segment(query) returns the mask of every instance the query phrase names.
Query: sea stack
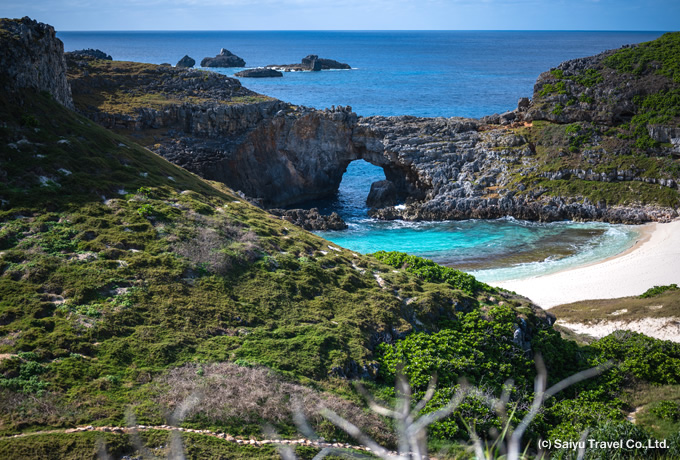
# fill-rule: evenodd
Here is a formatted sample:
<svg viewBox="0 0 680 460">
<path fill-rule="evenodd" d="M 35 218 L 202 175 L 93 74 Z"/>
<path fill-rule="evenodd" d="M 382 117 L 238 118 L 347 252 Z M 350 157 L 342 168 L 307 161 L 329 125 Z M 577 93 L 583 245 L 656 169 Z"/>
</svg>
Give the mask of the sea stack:
<svg viewBox="0 0 680 460">
<path fill-rule="evenodd" d="M 184 57 L 177 62 L 176 67 L 185 68 L 193 68 L 196 62 L 195 60 L 187 55 L 184 56 Z"/>
<path fill-rule="evenodd" d="M 235 55 L 227 49 L 222 48 L 220 52 L 216 57 L 212 58 L 206 57 L 201 62 L 201 67 L 217 67 L 221 68 L 234 67 L 245 67 L 246 63 L 243 59 Z"/>
</svg>

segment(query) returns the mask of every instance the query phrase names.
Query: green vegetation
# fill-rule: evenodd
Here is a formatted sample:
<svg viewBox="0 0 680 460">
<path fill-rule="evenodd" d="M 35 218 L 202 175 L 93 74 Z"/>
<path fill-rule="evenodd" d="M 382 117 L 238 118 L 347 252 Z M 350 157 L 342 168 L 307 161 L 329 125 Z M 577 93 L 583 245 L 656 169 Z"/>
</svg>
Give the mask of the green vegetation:
<svg viewBox="0 0 680 460">
<path fill-rule="evenodd" d="M 390 382 L 401 363 L 405 374 L 415 386 L 416 397 L 422 397 L 430 376 L 436 373 L 439 378 L 439 385 L 432 400 L 423 411 L 431 412 L 445 405 L 459 386 L 459 379 L 466 379 L 480 389 L 468 396 L 451 417 L 435 424 L 430 433 L 443 438 L 466 437 L 471 425 L 480 436 L 488 437 L 504 428 L 488 398 L 500 398 L 503 391 L 509 396 L 507 411 L 510 423 L 516 425 L 528 409 L 535 370 L 533 360 L 513 339 L 513 331 L 519 328 L 515 318 L 510 319 L 503 307 L 493 307 L 486 317 L 469 314 L 460 322 L 435 334 L 414 334 L 393 345 L 382 345 L 381 363 L 385 364 L 380 376 Z M 603 439 L 612 439 L 612 432 L 627 432 L 636 439 L 651 439 L 653 435 L 649 428 L 633 426 L 623 419 L 629 397 L 622 389 L 635 382 L 646 382 L 653 385 L 678 385 L 680 381 L 680 345 L 653 339 L 636 333 L 618 332 L 586 346 L 579 346 L 563 339 L 551 328 L 542 328 L 530 340 L 532 349 L 542 355 L 550 378 L 554 382 L 598 363 L 613 362 L 614 366 L 600 376 L 569 388 L 545 403 L 545 408 L 530 426 L 529 438 L 577 440 L 588 426 Z M 610 449 L 607 454 L 622 454 L 621 450 Z M 663 451 L 650 454 L 662 455 Z"/>
<path fill-rule="evenodd" d="M 650 412 L 654 415 L 662 419 L 665 419 L 673 421 L 680 421 L 680 403 L 673 401 L 661 401 L 651 406 Z"/>
<path fill-rule="evenodd" d="M 231 99 L 230 102 L 232 104 L 255 104 L 263 102 L 275 100 L 269 96 L 259 95 L 250 95 L 248 96 L 238 96 Z"/>
<path fill-rule="evenodd" d="M 659 146 L 659 143 L 650 137 L 648 129 L 649 125 L 660 124 L 667 124 L 680 116 L 680 88 L 664 90 L 645 96 L 636 96 L 633 101 L 638 108 L 637 114 L 633 116 L 630 122 L 630 134 L 635 140 L 635 147 L 643 151 Z"/>
<path fill-rule="evenodd" d="M 621 49 L 605 60 L 606 65 L 620 72 L 633 73 L 637 75 L 641 75 L 650 72 L 655 72 L 659 74 L 667 76 L 676 82 L 680 83 L 680 61 L 677 59 L 680 54 L 680 32 L 670 32 L 653 41 L 642 43 L 633 47 Z"/>
<path fill-rule="evenodd" d="M 229 189 L 202 180 L 127 140 L 61 107 L 46 95 L 28 92 L 20 104 L 5 94 L 0 114 L 4 126 L 0 151 L 0 196 L 0 355 L 0 396 L 0 432 L 4 434 L 81 425 L 125 425 L 125 410 L 131 407 L 140 423 L 162 425 L 184 396 L 159 401 L 160 384 L 184 366 L 196 365 L 193 386 L 210 377 L 211 363 L 239 363 L 244 370 L 264 365 L 277 372 L 266 378 L 268 385 L 299 382 L 314 386 L 327 404 L 335 391 L 354 401 L 342 403 L 356 408 L 357 394 L 341 377 L 370 376 L 377 372 L 375 348 L 385 334 L 408 335 L 412 330 L 438 331 L 444 321 L 455 321 L 462 313 L 507 302 L 513 316 L 530 310 L 528 300 L 497 293 L 469 275 L 422 260 L 412 260 L 417 274 L 341 249 L 329 249 L 329 243 L 240 200 Z M 261 419 L 219 415 L 209 420 L 203 411 L 183 421 L 186 426 L 225 429 L 245 435 L 261 436 Z M 269 421 L 285 436 L 297 436 L 286 403 L 284 416 Z M 332 439 L 345 436 L 317 417 L 312 427 Z M 23 113 L 35 117 L 39 130 L 21 122 Z M 239 382 L 251 394 L 256 394 L 247 382 Z M 64 442 L 72 435 L 52 438 Z M 384 426 L 376 419 L 369 426 Z"/>
<path fill-rule="evenodd" d="M 568 125 L 565 129 L 565 133 L 568 137 L 569 147 L 569 151 L 573 153 L 580 151 L 581 147 L 592 142 L 593 136 L 600 134 L 595 127 L 585 127 L 577 123 Z"/>
<path fill-rule="evenodd" d="M 580 85 L 587 87 L 591 87 L 604 81 L 604 78 L 598 70 L 592 68 L 576 75 L 565 75 L 563 71 L 559 69 L 554 69 L 550 72 L 552 76 L 559 80 L 570 80 Z M 563 90 L 565 89 L 565 85 L 564 81 L 560 81 L 553 86 L 558 93 L 559 94 L 567 94 L 567 91 L 559 92 L 561 88 Z M 556 91 L 549 91 L 544 94 L 539 94 L 544 97 L 545 95 Z"/>
<path fill-rule="evenodd" d="M 416 333 L 392 345 L 381 344 L 381 377 L 385 383 L 394 381 L 397 371 L 400 367 L 416 392 L 416 398 L 423 397 L 431 376 L 438 375 L 438 388 L 432 401 L 425 407 L 424 412 L 433 412 L 447 403 L 458 388 L 460 379 L 466 379 L 470 383 L 480 387 L 480 391 L 491 391 L 498 396 L 508 380 L 513 379 L 519 388 L 529 388 L 535 376 L 535 369 L 527 353 L 517 344 L 513 342 L 513 334 L 526 319 L 518 319 L 512 309 L 506 306 L 497 306 L 485 311 L 479 310 L 460 316 L 459 321 L 453 322 L 444 329 L 434 334 Z M 454 439 L 468 436 L 468 430 L 465 424 L 474 424 L 478 433 L 488 433 L 491 428 L 501 429 L 501 423 L 481 394 L 473 394 L 468 396 L 464 402 L 451 417 L 433 425 L 429 431 L 441 439 Z M 536 318 L 530 315 L 528 319 L 534 327 L 540 327 Z"/>
<path fill-rule="evenodd" d="M 651 288 L 641 295 L 639 297 L 643 299 L 647 298 L 656 297 L 665 292 L 678 290 L 677 284 L 670 284 L 672 285 L 656 286 Z"/>
<path fill-rule="evenodd" d="M 172 434 L 163 430 L 144 430 L 135 435 L 95 432 L 38 434 L 20 438 L 0 440 L 0 458 L 32 458 L 50 460 L 73 460 L 85 458 L 120 458 L 124 456 L 131 458 L 172 458 L 170 454 L 177 455 L 179 448 L 172 441 Z M 265 446 L 257 447 L 229 442 L 202 434 L 185 432 L 181 434 L 182 448 L 185 458 L 198 458 L 248 460 L 274 460 L 282 458 L 273 446 Z M 310 460 L 320 451 L 311 447 L 297 446 L 294 450 L 299 459 Z M 331 455 L 324 458 L 339 459 L 337 455 Z"/>
<path fill-rule="evenodd" d="M 377 259 L 386 264 L 396 268 L 401 268 L 411 273 L 416 274 L 419 278 L 432 283 L 446 283 L 455 289 L 461 290 L 467 294 L 472 296 L 480 292 L 496 292 L 494 288 L 478 281 L 471 275 L 464 272 L 437 264 L 430 260 L 400 252 L 395 251 L 387 252 L 382 250 L 371 255 Z"/>
<path fill-rule="evenodd" d="M 566 85 L 564 81 L 560 81 L 554 84 L 549 83 L 545 84 L 539 93 L 540 96 L 546 96 L 553 93 L 562 94 L 568 94 L 566 89 Z"/>
</svg>

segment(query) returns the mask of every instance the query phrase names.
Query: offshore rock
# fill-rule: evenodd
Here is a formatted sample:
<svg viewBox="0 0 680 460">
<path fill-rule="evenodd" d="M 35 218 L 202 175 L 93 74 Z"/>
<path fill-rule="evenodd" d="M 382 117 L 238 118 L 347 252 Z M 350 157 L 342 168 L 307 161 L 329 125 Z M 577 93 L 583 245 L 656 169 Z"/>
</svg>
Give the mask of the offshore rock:
<svg viewBox="0 0 680 460">
<path fill-rule="evenodd" d="M 237 77 L 256 78 L 262 78 L 283 77 L 282 73 L 276 70 L 268 68 L 255 68 L 253 69 L 247 69 L 236 73 L 233 75 Z"/>
<path fill-rule="evenodd" d="M 0 82 L 7 93 L 14 93 L 23 88 L 32 88 L 38 91 L 47 91 L 60 103 L 69 108 L 74 109 L 70 86 L 66 78 L 66 68 L 63 50 L 63 43 L 56 37 L 54 28 L 25 17 L 21 19 L 0 19 Z"/>
<path fill-rule="evenodd" d="M 265 66 L 268 68 L 287 72 L 294 71 L 316 71 L 336 69 L 341 69 L 348 70 L 352 68 L 349 64 L 343 63 L 330 59 L 320 58 L 316 55 L 308 55 L 301 60 L 301 63 L 297 64 L 271 65 Z"/>
<path fill-rule="evenodd" d="M 398 194 L 395 185 L 391 181 L 385 180 L 372 183 L 369 194 L 366 200 L 366 205 L 370 208 L 382 208 L 396 205 L 398 201 Z"/>
<path fill-rule="evenodd" d="M 308 210 L 304 209 L 268 209 L 269 213 L 301 227 L 306 230 L 311 231 L 342 230 L 349 228 L 344 221 L 335 211 L 329 215 L 321 215 L 316 207 Z"/>
<path fill-rule="evenodd" d="M 342 70 L 351 70 L 351 66 L 348 64 L 339 62 L 335 60 L 323 58 L 319 58 L 314 55 L 311 55 L 307 57 L 311 57 L 315 58 L 318 63 L 320 63 L 322 70 L 331 70 L 335 69 Z"/>
<path fill-rule="evenodd" d="M 176 67 L 187 68 L 193 68 L 196 62 L 195 60 L 187 55 L 186 55 L 178 61 L 176 65 Z"/>
<path fill-rule="evenodd" d="M 319 60 L 317 55 L 309 55 L 304 58 L 301 61 L 302 66 L 307 68 L 310 70 L 314 71 L 318 71 L 322 70 L 322 68 L 320 60 Z"/>
<path fill-rule="evenodd" d="M 238 67 L 245 67 L 246 63 L 243 59 L 235 55 L 227 49 L 222 48 L 220 52 L 216 57 L 212 58 L 208 57 L 204 58 L 201 62 L 201 67 L 215 67 L 219 68 Z"/>
</svg>

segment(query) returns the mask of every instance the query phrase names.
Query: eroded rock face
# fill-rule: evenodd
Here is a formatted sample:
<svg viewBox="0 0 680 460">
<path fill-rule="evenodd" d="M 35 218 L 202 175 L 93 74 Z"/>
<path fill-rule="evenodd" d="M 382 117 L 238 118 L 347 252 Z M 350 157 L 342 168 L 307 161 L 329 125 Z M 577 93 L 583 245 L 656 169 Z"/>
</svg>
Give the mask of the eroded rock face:
<svg viewBox="0 0 680 460">
<path fill-rule="evenodd" d="M 25 17 L 21 19 L 0 19 L 0 29 L 3 33 L 0 37 L 0 82 L 9 93 L 21 88 L 33 88 L 39 91 L 47 91 L 60 103 L 69 108 L 74 109 L 70 86 L 66 78 L 66 68 L 63 51 L 63 43 L 56 37 L 54 28 L 46 24 L 40 23 L 29 18 Z"/>
</svg>

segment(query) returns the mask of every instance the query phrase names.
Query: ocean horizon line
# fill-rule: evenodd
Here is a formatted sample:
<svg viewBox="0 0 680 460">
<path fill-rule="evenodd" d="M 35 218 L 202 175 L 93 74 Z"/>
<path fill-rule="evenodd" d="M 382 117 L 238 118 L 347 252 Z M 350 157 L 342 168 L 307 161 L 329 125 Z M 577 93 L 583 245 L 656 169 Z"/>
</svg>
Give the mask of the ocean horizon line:
<svg viewBox="0 0 680 460">
<path fill-rule="evenodd" d="M 121 33 L 133 32 L 144 33 L 177 33 L 216 32 L 220 33 L 227 32 L 326 32 L 360 33 L 402 32 L 426 33 L 431 32 L 435 33 L 450 32 L 498 32 L 505 33 L 509 32 L 526 33 L 601 33 L 663 33 L 672 32 L 672 30 L 645 30 L 637 29 L 633 30 L 605 29 L 567 29 L 563 30 L 559 29 L 230 29 L 226 30 L 214 29 L 207 29 L 203 30 L 193 29 L 112 29 L 90 30 L 81 29 L 83 30 L 57 30 L 57 33 Z"/>
</svg>

